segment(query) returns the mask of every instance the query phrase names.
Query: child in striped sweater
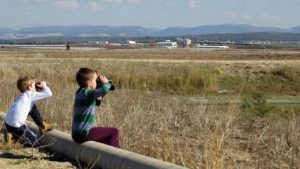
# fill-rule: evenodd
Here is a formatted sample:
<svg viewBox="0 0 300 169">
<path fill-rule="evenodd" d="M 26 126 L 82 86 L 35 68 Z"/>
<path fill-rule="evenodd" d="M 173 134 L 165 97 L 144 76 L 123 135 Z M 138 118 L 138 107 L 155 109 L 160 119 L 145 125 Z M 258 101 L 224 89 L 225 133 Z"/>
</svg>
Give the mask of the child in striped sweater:
<svg viewBox="0 0 300 169">
<path fill-rule="evenodd" d="M 102 75 L 99 76 L 102 86 L 99 88 L 95 88 L 97 87 L 96 80 L 99 77 L 96 71 L 89 68 L 80 68 L 76 75 L 76 80 L 79 86 L 79 88 L 76 93 L 75 98 L 73 119 L 72 126 L 72 137 L 74 141 L 78 143 L 82 143 L 88 141 L 94 141 L 106 144 L 115 147 L 119 147 L 119 131 L 117 128 L 109 127 L 94 127 L 95 120 L 96 106 L 96 98 L 106 95 L 109 91 L 111 85 L 106 77 Z"/>
</svg>

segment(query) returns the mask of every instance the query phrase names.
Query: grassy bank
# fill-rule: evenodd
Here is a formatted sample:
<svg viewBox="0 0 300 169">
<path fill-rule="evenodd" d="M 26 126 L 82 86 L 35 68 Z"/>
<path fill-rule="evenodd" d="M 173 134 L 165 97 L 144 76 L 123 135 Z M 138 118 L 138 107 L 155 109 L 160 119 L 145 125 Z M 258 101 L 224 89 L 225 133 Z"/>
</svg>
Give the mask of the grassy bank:
<svg viewBox="0 0 300 169">
<path fill-rule="evenodd" d="M 286 116 L 278 116 L 264 105 L 264 98 L 272 96 L 297 97 L 300 91 L 299 86 L 300 74 L 299 61 L 253 62 L 189 62 L 172 61 L 168 62 L 152 61 L 130 61 L 131 57 L 135 59 L 144 56 L 150 60 L 155 53 L 154 59 L 176 56 L 172 59 L 186 59 L 203 57 L 204 53 L 193 56 L 193 52 L 187 54 L 168 52 L 109 52 L 90 53 L 76 52 L 71 53 L 42 51 L 31 52 L 22 52 L 0 53 L 0 94 L 0 110 L 6 111 L 19 93 L 16 88 L 16 81 L 19 75 L 27 73 L 32 75 L 41 80 L 46 80 L 53 91 L 53 97 L 38 104 L 45 118 L 58 124 L 58 129 L 70 133 L 74 94 L 77 88 L 74 78 L 76 72 L 80 67 L 87 66 L 94 68 L 111 78 L 118 89 L 107 95 L 101 108 L 97 110 L 97 123 L 101 126 L 114 126 L 120 129 L 122 148 L 139 153 L 183 165 L 189 168 L 295 168 L 300 165 L 300 145 L 299 110 L 290 107 L 284 110 Z M 220 108 L 187 99 L 178 99 L 178 96 L 228 97 L 232 96 L 246 98 L 244 108 L 237 104 L 230 104 Z M 107 58 L 123 57 L 128 61 L 116 60 L 97 60 L 90 56 L 97 56 Z M 212 53 L 212 56 L 205 52 L 206 58 L 223 56 L 230 60 L 231 56 L 226 57 L 226 53 Z M 261 53 L 254 52 L 246 54 L 255 56 L 264 57 Z M 238 56 L 239 53 L 228 52 L 228 55 Z M 262 93 L 259 97 L 254 93 Z M 273 54 L 267 53 L 266 57 Z M 264 110 L 270 111 L 264 114 Z"/>
</svg>

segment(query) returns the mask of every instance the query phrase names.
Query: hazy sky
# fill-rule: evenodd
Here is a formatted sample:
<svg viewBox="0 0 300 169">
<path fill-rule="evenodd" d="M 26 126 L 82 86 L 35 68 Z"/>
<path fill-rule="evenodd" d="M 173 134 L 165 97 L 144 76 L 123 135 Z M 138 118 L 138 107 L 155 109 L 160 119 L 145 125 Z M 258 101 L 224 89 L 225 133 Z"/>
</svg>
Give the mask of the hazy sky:
<svg viewBox="0 0 300 169">
<path fill-rule="evenodd" d="M 122 25 L 133 26 L 142 26 L 148 28 L 164 28 L 174 26 L 194 27 L 195 26 L 223 24 L 250 24 L 256 26 L 273 26 L 283 28 L 288 28 L 300 25 L 300 18 L 296 19 L 300 14 L 300 0 L 0 0 L 0 27 L 17 28 L 39 26 L 48 26 L 61 25 L 65 26 L 76 25 L 96 25 L 101 26 L 105 25 L 110 26 Z"/>
</svg>

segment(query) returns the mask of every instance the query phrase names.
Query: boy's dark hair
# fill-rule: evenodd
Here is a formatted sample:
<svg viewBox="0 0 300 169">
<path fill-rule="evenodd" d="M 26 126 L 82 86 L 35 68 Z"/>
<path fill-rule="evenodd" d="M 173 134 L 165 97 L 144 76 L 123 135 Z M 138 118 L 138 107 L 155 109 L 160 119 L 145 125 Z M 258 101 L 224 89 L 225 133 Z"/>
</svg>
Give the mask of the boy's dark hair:
<svg viewBox="0 0 300 169">
<path fill-rule="evenodd" d="M 17 87 L 21 93 L 23 93 L 27 91 L 30 84 L 34 83 L 35 82 L 35 78 L 32 78 L 34 77 L 27 75 L 23 75 L 25 76 L 20 76 L 17 82 Z"/>
<path fill-rule="evenodd" d="M 77 73 L 76 76 L 76 81 L 80 87 L 87 87 L 87 83 L 86 82 L 87 80 L 91 80 L 93 77 L 94 73 L 98 73 L 94 70 L 89 68 L 80 68 Z"/>
</svg>

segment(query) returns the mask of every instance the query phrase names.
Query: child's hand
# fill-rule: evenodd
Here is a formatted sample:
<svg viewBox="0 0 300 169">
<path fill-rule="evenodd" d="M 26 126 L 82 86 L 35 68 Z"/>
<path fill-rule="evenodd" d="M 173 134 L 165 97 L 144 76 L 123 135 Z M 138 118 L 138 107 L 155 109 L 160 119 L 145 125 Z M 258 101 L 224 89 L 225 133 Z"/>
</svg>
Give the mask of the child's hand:
<svg viewBox="0 0 300 169">
<path fill-rule="evenodd" d="M 102 75 L 99 76 L 99 77 L 102 84 L 108 83 L 108 80 L 106 76 Z"/>
<path fill-rule="evenodd" d="M 36 84 L 38 87 L 43 88 L 47 86 L 46 81 L 42 81 L 38 84 Z"/>
</svg>

